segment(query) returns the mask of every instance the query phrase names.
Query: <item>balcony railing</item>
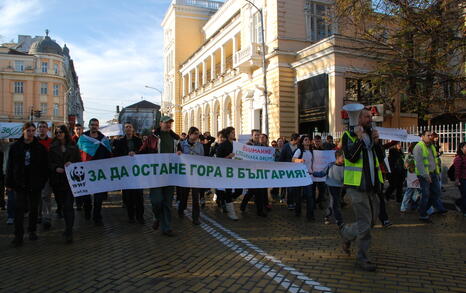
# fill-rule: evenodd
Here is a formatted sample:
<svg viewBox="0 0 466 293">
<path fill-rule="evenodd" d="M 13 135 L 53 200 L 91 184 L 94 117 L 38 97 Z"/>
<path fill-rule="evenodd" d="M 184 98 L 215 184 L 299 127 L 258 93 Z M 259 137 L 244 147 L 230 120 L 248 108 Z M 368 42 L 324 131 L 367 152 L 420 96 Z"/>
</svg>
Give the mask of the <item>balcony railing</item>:
<svg viewBox="0 0 466 293">
<path fill-rule="evenodd" d="M 223 4 L 223 2 L 216 1 L 202 0 L 174 0 L 172 4 L 191 6 L 203 8 L 212 9 L 218 10 Z"/>
<path fill-rule="evenodd" d="M 234 58 L 234 65 L 233 63 L 234 68 L 239 68 L 242 72 L 250 70 L 256 67 L 261 66 L 261 48 L 260 44 L 255 43 L 251 43 L 251 46 L 245 48 L 235 53 Z"/>
</svg>

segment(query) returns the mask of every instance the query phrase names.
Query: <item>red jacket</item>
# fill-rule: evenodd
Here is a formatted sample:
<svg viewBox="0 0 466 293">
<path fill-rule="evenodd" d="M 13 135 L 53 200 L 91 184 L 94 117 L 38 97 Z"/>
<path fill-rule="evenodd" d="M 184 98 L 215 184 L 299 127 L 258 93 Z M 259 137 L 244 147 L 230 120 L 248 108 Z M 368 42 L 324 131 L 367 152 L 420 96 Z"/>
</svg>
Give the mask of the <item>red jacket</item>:
<svg viewBox="0 0 466 293">
<path fill-rule="evenodd" d="M 45 147 L 47 151 L 49 151 L 51 146 L 51 144 L 53 140 L 47 136 L 45 139 L 41 139 L 40 137 L 36 137 L 38 138 L 38 142 Z"/>
<path fill-rule="evenodd" d="M 144 141 L 142 146 L 139 151 L 142 154 L 157 153 L 158 151 L 158 141 L 159 141 L 158 137 L 152 134 Z"/>
<path fill-rule="evenodd" d="M 466 156 L 464 155 L 457 155 L 454 159 L 455 174 L 455 178 L 458 179 L 466 179 Z"/>
</svg>

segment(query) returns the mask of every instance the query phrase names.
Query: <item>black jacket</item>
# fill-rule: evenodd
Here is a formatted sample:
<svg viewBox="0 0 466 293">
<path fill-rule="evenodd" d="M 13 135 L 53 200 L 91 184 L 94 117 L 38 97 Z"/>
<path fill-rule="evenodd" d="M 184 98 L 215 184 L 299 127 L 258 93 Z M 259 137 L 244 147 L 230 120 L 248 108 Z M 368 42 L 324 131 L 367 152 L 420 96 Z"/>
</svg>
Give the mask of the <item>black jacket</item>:
<svg viewBox="0 0 466 293">
<path fill-rule="evenodd" d="M 224 158 L 233 153 L 233 143 L 227 140 L 220 144 L 219 144 L 216 150 L 216 154 L 215 152 L 216 157 L 220 158 Z"/>
<path fill-rule="evenodd" d="M 73 143 L 66 145 L 65 152 L 62 152 L 60 141 L 54 140 L 51 145 L 48 155 L 49 159 L 50 179 L 50 183 L 54 190 L 65 190 L 69 187 L 67 178 L 65 173 L 57 173 L 56 170 L 58 168 L 65 168 L 64 164 L 68 162 L 74 163 L 82 161 L 78 147 Z"/>
<path fill-rule="evenodd" d="M 114 141 L 114 146 L 113 155 L 116 156 L 127 156 L 129 152 L 128 145 L 128 140 L 125 136 L 121 138 Z M 133 140 L 135 153 L 139 153 L 139 151 L 141 148 L 143 143 L 141 138 L 137 137 L 138 136 L 133 136 L 132 139 Z"/>
<path fill-rule="evenodd" d="M 291 148 L 290 144 L 288 141 L 283 147 L 280 153 L 279 161 L 282 162 L 291 162 L 294 153 Z"/>
<path fill-rule="evenodd" d="M 18 191 L 27 191 L 25 190 L 39 191 L 43 189 L 48 178 L 49 173 L 48 164 L 48 153 L 44 146 L 40 145 L 36 137 L 30 145 L 30 171 L 27 175 L 25 164 L 25 153 L 26 145 L 22 136 L 20 139 L 11 146 L 9 153 L 5 186 Z"/>
</svg>

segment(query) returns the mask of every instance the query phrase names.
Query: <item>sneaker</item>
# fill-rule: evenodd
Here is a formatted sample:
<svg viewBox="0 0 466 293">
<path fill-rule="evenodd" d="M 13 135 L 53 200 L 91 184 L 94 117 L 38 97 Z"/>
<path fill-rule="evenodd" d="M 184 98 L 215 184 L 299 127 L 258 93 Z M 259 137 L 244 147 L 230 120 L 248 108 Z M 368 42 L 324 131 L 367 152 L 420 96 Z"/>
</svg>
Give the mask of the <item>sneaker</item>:
<svg viewBox="0 0 466 293">
<path fill-rule="evenodd" d="M 343 252 L 349 256 L 351 255 L 351 248 L 350 250 L 351 245 L 351 241 L 343 241 L 342 244 L 342 248 Z"/>
<path fill-rule="evenodd" d="M 152 227 L 153 230 L 158 230 L 159 226 L 159 221 L 158 220 L 154 220 Z"/>
<path fill-rule="evenodd" d="M 34 232 L 30 232 L 29 235 L 29 240 L 34 241 L 36 241 L 38 238 L 37 234 Z"/>
<path fill-rule="evenodd" d="M 65 243 L 68 244 L 69 244 L 73 243 L 73 238 L 72 234 L 67 234 L 65 237 Z"/>
<path fill-rule="evenodd" d="M 387 228 L 393 225 L 391 221 L 387 220 L 386 220 L 382 223 L 382 226 L 383 228 Z"/>
<path fill-rule="evenodd" d="M 184 216 L 184 210 L 180 209 L 178 209 L 178 214 L 179 218 L 183 218 Z"/>
<path fill-rule="evenodd" d="M 294 210 L 295 208 L 295 204 L 288 204 L 288 210 Z"/>
<path fill-rule="evenodd" d="M 51 227 L 51 223 L 49 221 L 45 221 L 43 224 L 43 229 L 47 231 L 48 229 L 49 231 Z"/>
<path fill-rule="evenodd" d="M 10 246 L 14 248 L 17 248 L 23 245 L 23 239 L 21 238 L 16 238 L 16 236 L 12 242 L 11 242 Z"/>
<path fill-rule="evenodd" d="M 13 225 L 14 223 L 14 218 L 8 218 L 6 222 L 7 225 Z"/>
<path fill-rule="evenodd" d="M 175 236 L 174 232 L 171 230 L 167 230 L 169 231 L 165 231 L 161 233 L 165 236 L 171 237 Z"/>
<path fill-rule="evenodd" d="M 325 225 L 329 225 L 331 223 L 329 218 L 327 217 L 324 218 L 324 223 Z"/>
<path fill-rule="evenodd" d="M 376 265 L 374 263 L 367 261 L 357 261 L 356 264 L 357 267 L 365 271 L 373 272 L 376 271 Z"/>
</svg>

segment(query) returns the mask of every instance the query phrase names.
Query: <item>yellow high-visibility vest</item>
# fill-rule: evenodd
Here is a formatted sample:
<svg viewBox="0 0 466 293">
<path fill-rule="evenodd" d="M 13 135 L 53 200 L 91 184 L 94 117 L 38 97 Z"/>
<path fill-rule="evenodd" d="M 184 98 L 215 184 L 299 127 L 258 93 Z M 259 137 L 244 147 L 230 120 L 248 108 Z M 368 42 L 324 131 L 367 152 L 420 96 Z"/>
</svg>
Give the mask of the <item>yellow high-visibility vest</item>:
<svg viewBox="0 0 466 293">
<path fill-rule="evenodd" d="M 422 151 L 424 168 L 425 168 L 426 174 L 430 174 L 429 169 L 430 164 L 428 158 L 429 154 L 427 145 L 422 141 L 421 140 L 418 144 L 420 145 Z M 430 145 L 435 161 L 436 169 L 435 167 L 435 172 L 436 174 L 440 174 L 440 160 L 437 155 L 437 152 L 433 144 Z M 415 168 L 415 173 L 420 176 L 420 173 L 417 166 Z M 414 160 L 415 164 L 416 166 L 416 160 Z"/>
<path fill-rule="evenodd" d="M 361 154 L 357 162 L 353 163 L 345 158 L 344 177 L 344 184 L 350 186 L 360 186 L 361 184 L 363 173 L 363 155 Z M 383 176 L 380 167 L 378 158 L 375 155 L 375 165 L 377 172 L 379 182 L 383 184 Z M 349 131 L 345 131 L 344 135 L 346 134 L 350 140 L 354 143 L 356 141 L 357 137 L 351 135 Z"/>
</svg>

